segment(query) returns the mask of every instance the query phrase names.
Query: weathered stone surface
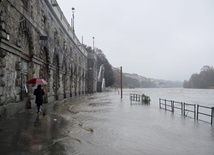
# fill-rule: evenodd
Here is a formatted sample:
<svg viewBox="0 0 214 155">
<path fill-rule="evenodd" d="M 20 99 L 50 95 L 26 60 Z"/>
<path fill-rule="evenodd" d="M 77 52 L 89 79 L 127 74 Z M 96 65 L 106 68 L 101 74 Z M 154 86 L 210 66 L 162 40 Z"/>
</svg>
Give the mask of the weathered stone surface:
<svg viewBox="0 0 214 155">
<path fill-rule="evenodd" d="M 0 67 L 5 67 L 6 65 L 6 60 L 2 58 L 0 58 Z"/>
<path fill-rule="evenodd" d="M 4 80 L 0 77 L 0 86 L 4 87 L 5 85 L 5 84 Z"/>
<path fill-rule="evenodd" d="M 0 50 L 0 57 L 4 57 L 8 54 L 7 53 L 5 50 L 1 49 Z"/>
<path fill-rule="evenodd" d="M 22 69 L 21 66 L 21 62 L 17 62 L 16 65 L 16 70 L 19 71 Z"/>
<path fill-rule="evenodd" d="M 7 20 L 1 19 L 5 21 L 5 29 L 10 35 L 10 41 L 1 41 L 4 39 L 0 39 L 0 94 L 3 105 L 6 104 L 4 96 L 11 97 L 10 103 L 14 98 L 14 102 L 24 102 L 28 96 L 23 93 L 24 86 L 29 79 L 37 77 L 40 78 L 44 78 L 48 83 L 45 90 L 47 95 L 47 101 L 50 102 L 66 97 L 75 96 L 81 91 L 83 95 L 88 90 L 86 82 L 87 78 L 82 78 L 83 75 L 87 75 L 88 65 L 87 67 L 88 57 L 87 50 L 84 48 L 79 48 L 78 43 L 79 43 L 78 39 L 68 26 L 70 23 L 60 16 L 62 16 L 62 10 L 53 8 L 49 1 L 25 1 L 25 3 L 18 1 L 4 0 L 4 5 L 0 5 L 0 8 L 3 12 L 2 18 L 7 17 Z M 32 94 L 35 88 L 30 85 L 28 85 L 29 94 Z M 0 38 L 6 38 L 6 33 L 0 30 Z M 47 36 L 49 40 L 40 40 L 40 36 Z M 94 78 L 90 78 L 88 82 L 94 83 Z M 2 30 L 4 26 L 0 26 Z M 58 23 L 60 20 L 61 24 Z M 31 99 L 35 96 L 29 98 Z"/>
<path fill-rule="evenodd" d="M 0 38 L 2 38 L 6 39 L 6 36 L 7 38 L 6 32 L 2 31 L 0 31 Z"/>
<path fill-rule="evenodd" d="M 16 79 L 16 86 L 21 86 L 21 79 Z"/>
<path fill-rule="evenodd" d="M 3 68 L 0 68 L 0 77 L 3 77 L 4 76 L 4 72 Z"/>
<path fill-rule="evenodd" d="M 0 86 L 0 96 L 2 96 L 3 95 L 4 87 Z"/>
<path fill-rule="evenodd" d="M 17 78 L 18 80 L 21 76 L 21 71 L 17 71 Z"/>
</svg>

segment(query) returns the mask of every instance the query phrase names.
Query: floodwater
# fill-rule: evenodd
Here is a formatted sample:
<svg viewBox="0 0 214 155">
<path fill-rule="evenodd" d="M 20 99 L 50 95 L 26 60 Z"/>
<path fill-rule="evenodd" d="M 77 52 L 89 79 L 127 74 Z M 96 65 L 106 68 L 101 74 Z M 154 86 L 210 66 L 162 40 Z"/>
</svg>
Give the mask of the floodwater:
<svg viewBox="0 0 214 155">
<path fill-rule="evenodd" d="M 49 104 L 43 107 L 44 115 L 36 115 L 36 109 L 28 110 L 13 117 L 8 119 L 4 119 L 0 118 L 0 154 L 9 155 L 69 155 L 176 155 L 180 154 L 185 155 L 214 155 L 214 127 L 209 123 L 202 121 L 196 121 L 192 118 L 183 116 L 178 112 L 173 113 L 159 108 L 159 98 L 194 104 L 199 104 L 207 106 L 214 106 L 214 90 L 184 89 L 125 89 L 122 100 L 118 91 L 112 91 L 82 96 Z M 151 103 L 148 105 L 135 102 L 130 104 L 129 93 L 141 94 L 143 93 L 151 98 Z"/>
<path fill-rule="evenodd" d="M 69 123 L 62 131 L 66 136 L 58 142 L 64 146 L 65 154 L 80 155 L 114 155 L 112 154 L 123 155 L 176 155 L 180 154 L 185 155 L 214 155 L 214 127 L 209 123 L 198 121 L 194 121 L 194 119 L 186 117 L 185 118 L 178 114 L 169 112 L 159 108 L 159 98 L 204 105 L 210 106 L 214 106 L 214 90 L 178 89 L 124 89 L 123 99 L 120 99 L 120 96 L 117 91 L 98 93 L 69 101 L 66 102 L 63 106 L 68 108 L 67 112 L 62 113 L 62 115 Z M 150 105 L 136 103 L 130 104 L 129 95 L 131 93 L 141 94 L 143 93 L 151 97 L 151 101 Z"/>
</svg>

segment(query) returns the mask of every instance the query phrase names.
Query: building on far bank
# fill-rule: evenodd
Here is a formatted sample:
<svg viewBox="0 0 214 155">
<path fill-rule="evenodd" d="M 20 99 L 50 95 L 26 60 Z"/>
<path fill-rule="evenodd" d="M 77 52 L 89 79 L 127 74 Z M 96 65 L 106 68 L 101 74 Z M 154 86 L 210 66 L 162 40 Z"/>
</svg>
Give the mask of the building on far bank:
<svg viewBox="0 0 214 155">
<path fill-rule="evenodd" d="M 96 92 L 96 86 L 93 87 L 93 91 L 87 86 L 91 84 L 96 85 L 97 70 L 93 70 L 93 78 L 90 77 L 91 69 L 96 69 L 96 67 L 90 68 L 88 70 L 88 59 L 91 60 L 91 56 L 87 53 L 86 49 L 81 46 L 81 43 L 76 36 L 73 29 L 67 21 L 56 1 L 50 0 L 37 0 L 33 1 L 25 0 L 1 0 L 0 3 L 0 116 L 8 115 L 12 115 L 26 108 L 30 108 L 35 105 L 33 92 L 36 86 L 27 84 L 26 83 L 29 79 L 37 77 L 45 79 L 48 83 L 44 88 L 46 93 L 44 98 L 46 103 L 81 95 L 90 92 Z M 97 61 L 93 61 L 95 67 Z M 27 87 L 28 93 L 25 92 Z"/>
</svg>

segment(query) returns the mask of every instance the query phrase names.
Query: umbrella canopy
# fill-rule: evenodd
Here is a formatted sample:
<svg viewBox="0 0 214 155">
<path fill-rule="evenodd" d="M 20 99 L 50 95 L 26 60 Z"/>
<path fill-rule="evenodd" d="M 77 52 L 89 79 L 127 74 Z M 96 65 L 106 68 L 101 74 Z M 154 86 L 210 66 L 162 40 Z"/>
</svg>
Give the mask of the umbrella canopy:
<svg viewBox="0 0 214 155">
<path fill-rule="evenodd" d="M 38 78 L 34 78 L 26 82 L 29 84 L 37 84 L 44 85 L 48 83 L 43 79 Z"/>
</svg>

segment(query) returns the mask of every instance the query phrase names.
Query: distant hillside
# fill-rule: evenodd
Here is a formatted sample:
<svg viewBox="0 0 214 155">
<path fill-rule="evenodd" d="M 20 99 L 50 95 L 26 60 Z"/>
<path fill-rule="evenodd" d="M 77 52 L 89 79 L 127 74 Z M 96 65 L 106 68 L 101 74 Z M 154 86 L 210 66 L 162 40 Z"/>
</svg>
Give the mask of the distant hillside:
<svg viewBox="0 0 214 155">
<path fill-rule="evenodd" d="M 130 88 L 161 88 L 178 87 L 182 87 L 182 82 L 174 81 L 169 81 L 158 79 L 148 78 L 137 74 L 123 73 L 123 87 Z M 115 86 L 120 86 L 120 73 L 119 69 L 112 69 L 114 70 L 115 78 Z"/>
</svg>

